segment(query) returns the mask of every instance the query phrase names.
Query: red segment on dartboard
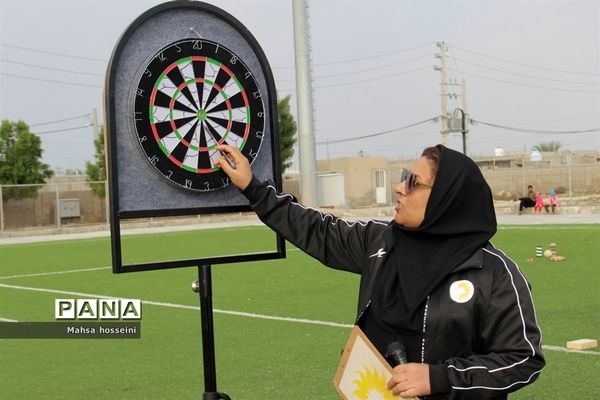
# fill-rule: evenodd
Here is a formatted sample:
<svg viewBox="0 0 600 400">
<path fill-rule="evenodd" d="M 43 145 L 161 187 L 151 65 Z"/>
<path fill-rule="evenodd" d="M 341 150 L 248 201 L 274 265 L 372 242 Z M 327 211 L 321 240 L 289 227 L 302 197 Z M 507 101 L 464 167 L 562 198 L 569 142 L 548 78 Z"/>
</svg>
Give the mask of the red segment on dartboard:
<svg viewBox="0 0 600 400">
<path fill-rule="evenodd" d="M 135 111 L 135 129 L 142 153 L 153 167 L 165 178 L 182 188 L 200 191 L 216 190 L 229 184 L 228 178 L 214 163 L 222 156 L 215 148 L 217 144 L 226 144 L 236 147 L 252 162 L 259 153 L 263 137 L 266 116 L 260 90 L 251 72 L 239 57 L 223 46 L 209 40 L 187 39 L 167 45 L 153 56 L 140 76 L 135 91 L 134 99 Z"/>
</svg>

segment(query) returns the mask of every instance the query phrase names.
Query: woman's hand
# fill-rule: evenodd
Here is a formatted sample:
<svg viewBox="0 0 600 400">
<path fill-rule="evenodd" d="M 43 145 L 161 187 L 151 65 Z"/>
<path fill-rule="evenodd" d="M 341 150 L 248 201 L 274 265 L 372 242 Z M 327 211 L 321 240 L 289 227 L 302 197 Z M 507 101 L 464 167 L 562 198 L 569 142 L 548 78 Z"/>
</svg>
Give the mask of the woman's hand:
<svg viewBox="0 0 600 400">
<path fill-rule="evenodd" d="M 217 145 L 216 148 L 221 153 L 222 157 L 215 162 L 215 165 L 221 168 L 228 176 L 234 185 L 243 191 L 250 183 L 252 179 L 252 173 L 248 159 L 236 148 L 228 145 Z M 236 167 L 232 167 L 231 163 Z M 225 158 L 229 159 L 230 163 Z"/>
<path fill-rule="evenodd" d="M 408 363 L 406 364 L 398 365 L 393 370 L 393 374 L 387 385 L 388 390 L 390 390 L 393 395 L 399 395 L 404 398 L 411 398 L 417 396 L 426 396 L 431 394 L 431 389 L 429 375 L 429 364 L 413 363 Z"/>
</svg>

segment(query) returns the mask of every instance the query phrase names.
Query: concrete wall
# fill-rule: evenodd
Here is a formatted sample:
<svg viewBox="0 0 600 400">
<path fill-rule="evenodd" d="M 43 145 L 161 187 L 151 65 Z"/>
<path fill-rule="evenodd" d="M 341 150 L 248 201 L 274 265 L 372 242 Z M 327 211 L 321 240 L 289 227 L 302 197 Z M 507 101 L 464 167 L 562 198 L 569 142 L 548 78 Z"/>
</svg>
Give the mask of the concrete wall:
<svg viewBox="0 0 600 400">
<path fill-rule="evenodd" d="M 388 170 L 389 164 L 389 160 L 384 157 L 348 157 L 328 160 L 317 160 L 317 168 L 319 174 L 334 173 L 339 173 L 343 174 L 345 178 L 346 198 L 346 203 L 348 207 L 360 207 L 375 204 L 375 170 Z"/>
<path fill-rule="evenodd" d="M 495 199 L 506 200 L 519 196 L 526 191 L 527 185 L 532 184 L 535 190 L 545 194 L 552 188 L 558 190 L 559 194 L 568 193 L 571 184 L 573 195 L 600 193 L 600 152 L 584 152 L 580 154 L 574 154 L 569 165 L 564 154 L 543 153 L 542 161 L 530 162 L 528 156 L 502 156 L 497 163 L 490 157 L 475 157 L 474 159 L 481 167 L 482 172 L 493 192 Z M 394 187 L 399 183 L 401 170 L 405 168 L 410 168 L 415 160 L 390 161 L 383 157 L 356 157 L 317 161 L 318 173 L 343 173 L 345 177 L 347 203 L 349 208 L 375 205 L 375 169 L 386 169 L 388 182 L 388 199 L 394 199 Z M 289 187 L 299 199 L 299 175 L 289 174 L 284 182 L 284 190 Z"/>
<path fill-rule="evenodd" d="M 520 156 L 503 156 L 502 163 L 488 162 L 489 158 L 475 158 L 491 188 L 496 200 L 511 200 L 525 192 L 526 186 L 530 184 L 534 186 L 534 190 L 545 194 L 550 188 L 555 188 L 561 194 L 568 194 L 570 183 L 574 196 L 600 194 L 600 153 L 573 154 L 570 165 L 562 154 L 544 154 L 542 162 L 531 162 Z M 54 178 L 46 185 L 41 186 L 34 197 L 17 200 L 3 200 L 0 218 L 0 225 L 6 230 L 58 225 L 56 199 L 79 199 L 81 217 L 61 220 L 60 224 L 82 224 L 106 222 L 106 202 L 92 194 L 84 176 L 63 176 Z M 398 184 L 402 168 L 410 168 L 414 160 L 391 161 L 383 157 L 357 157 L 317 161 L 318 174 L 338 173 L 343 174 L 346 191 L 346 204 L 349 209 L 376 206 L 375 189 L 375 170 L 385 170 L 388 188 L 388 205 L 395 200 L 394 187 Z M 283 181 L 283 190 L 300 198 L 299 174 L 285 174 Z M 4 194 L 10 188 L 3 185 Z"/>
<path fill-rule="evenodd" d="M 61 225 L 102 223 L 107 221 L 106 214 L 106 202 L 93 194 L 83 176 L 64 176 L 51 179 L 46 185 L 28 185 L 24 186 L 14 185 L 2 185 L 3 196 L 2 203 L 2 215 L 0 215 L 0 226 L 5 230 L 39 227 L 48 227 Z M 80 216 L 57 219 L 57 202 L 65 199 L 75 199 L 79 202 Z M 18 199 L 9 199 L 5 196 L 12 190 L 18 190 L 22 188 L 33 189 L 29 197 Z"/>
</svg>

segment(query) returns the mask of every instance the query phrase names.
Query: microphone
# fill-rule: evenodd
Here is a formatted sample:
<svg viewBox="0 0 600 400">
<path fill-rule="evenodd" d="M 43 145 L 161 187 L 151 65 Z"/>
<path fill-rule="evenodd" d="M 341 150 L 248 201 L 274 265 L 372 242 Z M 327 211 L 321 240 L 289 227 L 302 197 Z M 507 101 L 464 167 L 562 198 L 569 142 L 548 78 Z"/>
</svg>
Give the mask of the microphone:
<svg viewBox="0 0 600 400">
<path fill-rule="evenodd" d="M 398 341 L 394 341 L 388 345 L 385 358 L 390 364 L 392 368 L 393 368 L 399 365 L 408 363 L 405 347 L 402 343 Z"/>
<path fill-rule="evenodd" d="M 407 364 L 408 362 L 404 344 L 398 341 L 394 341 L 388 345 L 385 358 L 386 358 L 392 368 L 402 364 Z M 402 397 L 402 399 L 411 400 L 421 400 L 416 395 L 415 397 L 407 398 Z"/>
</svg>

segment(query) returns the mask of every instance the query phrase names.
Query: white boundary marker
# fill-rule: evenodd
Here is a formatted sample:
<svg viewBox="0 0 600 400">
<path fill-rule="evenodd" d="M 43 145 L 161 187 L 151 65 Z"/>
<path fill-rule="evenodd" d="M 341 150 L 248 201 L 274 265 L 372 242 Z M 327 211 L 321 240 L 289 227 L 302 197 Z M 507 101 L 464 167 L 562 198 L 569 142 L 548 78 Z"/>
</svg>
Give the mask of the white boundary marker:
<svg viewBox="0 0 600 400">
<path fill-rule="evenodd" d="M 276 316 L 229 310 L 213 309 L 213 312 L 221 314 L 278 321 L 308 324 L 344 328 L 352 328 L 353 324 L 348 324 L 326 321 L 297 318 Z M 102 295 L 79 292 L 30 287 L 16 285 L 0 284 L 0 288 L 33 291 L 68 295 L 92 298 L 120 298 L 114 296 Z M 200 310 L 200 306 L 195 306 L 171 303 L 146 300 L 142 300 L 142 304 L 152 305 L 179 309 Z M 548 345 L 544 345 L 541 347 L 545 350 L 592 355 L 600 356 L 600 351 L 589 351 L 568 349 L 564 347 Z M 0 318 L 0 321 L 15 322 L 19 321 Z"/>
</svg>

